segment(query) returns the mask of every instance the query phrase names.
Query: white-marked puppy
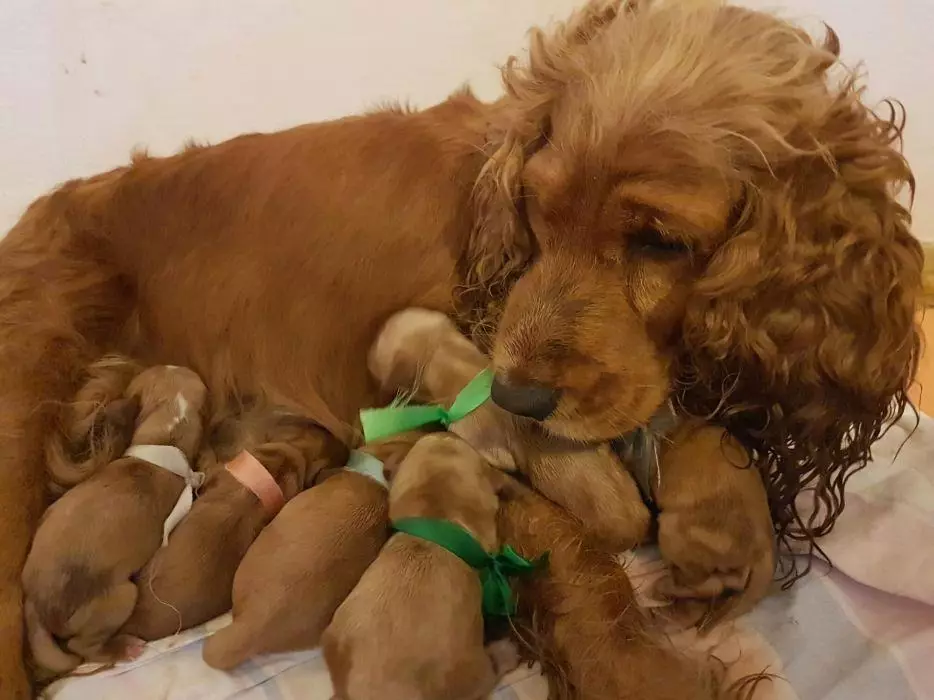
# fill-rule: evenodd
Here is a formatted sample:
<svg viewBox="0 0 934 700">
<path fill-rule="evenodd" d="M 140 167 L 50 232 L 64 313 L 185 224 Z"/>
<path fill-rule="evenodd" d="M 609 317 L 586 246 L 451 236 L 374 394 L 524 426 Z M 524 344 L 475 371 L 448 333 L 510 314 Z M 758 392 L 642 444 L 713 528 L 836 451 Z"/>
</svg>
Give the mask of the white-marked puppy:
<svg viewBox="0 0 934 700">
<path fill-rule="evenodd" d="M 188 465 L 200 446 L 203 428 L 202 415 L 208 395 L 204 384 L 194 372 L 184 368 L 154 367 L 139 374 L 127 388 L 126 412 L 138 412 L 135 431 L 127 455 L 99 469 L 92 476 L 63 495 L 43 516 L 22 574 L 28 635 L 35 662 L 45 677 L 69 672 L 84 660 L 109 662 L 135 655 L 142 649 L 139 640 L 115 634 L 129 617 L 138 597 L 133 578 L 164 542 L 172 524 L 190 507 L 195 475 Z"/>
</svg>

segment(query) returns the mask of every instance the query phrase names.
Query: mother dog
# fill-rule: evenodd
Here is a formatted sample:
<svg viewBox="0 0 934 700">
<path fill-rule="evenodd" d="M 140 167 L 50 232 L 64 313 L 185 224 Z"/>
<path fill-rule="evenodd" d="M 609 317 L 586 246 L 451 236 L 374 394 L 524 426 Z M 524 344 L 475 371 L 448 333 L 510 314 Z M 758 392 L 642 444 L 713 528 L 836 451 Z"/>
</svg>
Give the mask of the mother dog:
<svg viewBox="0 0 934 700">
<path fill-rule="evenodd" d="M 0 697 L 25 696 L 19 575 L 31 535 L 44 506 L 43 438 L 88 360 L 115 348 L 154 362 L 189 365 L 202 373 L 215 393 L 262 390 L 300 409 L 348 440 L 357 409 L 378 400 L 365 372 L 365 354 L 382 320 L 404 306 L 422 306 L 450 312 L 479 338 L 490 338 L 501 405 L 541 420 L 549 431 L 581 440 L 616 438 L 647 422 L 666 401 L 727 431 L 744 445 L 765 480 L 777 533 L 807 540 L 828 530 L 841 509 L 844 473 L 862 464 L 889 419 L 902 412 L 919 345 L 913 317 L 923 255 L 895 193 L 913 178 L 898 149 L 900 123 L 877 116 L 861 102 L 858 81 L 839 66 L 836 37 L 819 43 L 775 17 L 709 2 L 633 3 L 593 3 L 551 33 L 533 32 L 528 62 L 506 65 L 504 98 L 485 105 L 465 91 L 426 111 L 388 110 L 268 135 L 251 135 L 163 159 L 137 157 L 130 166 L 66 185 L 33 203 L 0 248 Z M 701 521 L 677 531 L 698 546 L 662 548 L 690 595 L 718 594 L 717 575 L 748 567 L 770 544 L 756 545 L 737 561 L 717 561 L 717 531 Z M 721 503 L 731 517 L 755 518 L 765 505 Z M 814 514 L 802 518 L 794 499 L 806 487 L 813 493 Z M 672 542 L 663 514 L 659 540 Z"/>
</svg>

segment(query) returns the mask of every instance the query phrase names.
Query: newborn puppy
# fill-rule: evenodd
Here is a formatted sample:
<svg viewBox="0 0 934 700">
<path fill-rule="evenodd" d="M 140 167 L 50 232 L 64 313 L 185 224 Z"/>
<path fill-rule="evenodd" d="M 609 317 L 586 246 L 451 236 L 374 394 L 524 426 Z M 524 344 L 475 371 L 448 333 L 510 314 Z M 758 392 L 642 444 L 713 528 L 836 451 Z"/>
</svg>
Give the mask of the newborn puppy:
<svg viewBox="0 0 934 700">
<path fill-rule="evenodd" d="M 503 475 L 498 522 L 501 536 L 527 558 L 549 550 L 549 569 L 541 575 L 517 579 L 520 614 L 515 617 L 522 639 L 528 643 L 547 669 L 551 688 L 549 697 L 558 700 L 737 700 L 753 697 L 755 682 L 739 683 L 733 688 L 724 686 L 725 668 L 723 662 L 711 657 L 689 658 L 674 649 L 660 625 L 636 602 L 635 593 L 624 568 L 614 555 L 593 546 L 586 534 L 567 513 L 528 488 Z"/>
<path fill-rule="evenodd" d="M 502 674 L 517 666 L 516 649 L 506 640 L 484 647 L 481 584 L 478 572 L 448 550 L 432 542 L 401 532 L 394 534 L 337 612 L 322 638 L 323 652 L 335 690 L 334 700 L 479 700 L 490 695 Z M 489 553 L 497 548 L 496 517 L 498 500 L 495 488 L 496 475 L 477 452 L 459 438 L 446 432 L 421 438 L 404 459 L 391 485 L 389 513 L 392 522 L 415 516 L 449 520 L 467 529 Z"/>
<path fill-rule="evenodd" d="M 179 367 L 154 367 L 139 374 L 127 387 L 128 409 L 139 413 L 128 455 L 103 467 L 62 496 L 44 514 L 22 573 L 28 636 L 36 664 L 48 675 L 66 673 L 85 660 L 108 662 L 136 654 L 142 647 L 139 641 L 123 635 L 114 636 L 132 612 L 138 594 L 132 578 L 162 545 L 170 514 L 183 511 L 193 481 L 189 461 L 197 451 L 202 437 L 202 414 L 208 394 L 196 373 Z"/>
<path fill-rule="evenodd" d="M 548 435 L 533 421 L 517 418 L 489 401 L 449 428 L 472 445 L 493 465 L 506 470 L 518 469 L 538 491 L 567 510 L 585 526 L 596 541 L 607 549 L 618 551 L 629 549 L 640 543 L 647 535 L 651 516 L 632 477 L 608 444 L 588 445 Z M 414 392 L 419 400 L 442 404 L 448 408 L 464 386 L 489 364 L 488 359 L 458 331 L 451 320 L 442 313 L 414 308 L 395 314 L 383 327 L 370 353 L 369 368 L 385 391 Z"/>
<path fill-rule="evenodd" d="M 379 462 L 372 462 L 377 471 L 369 476 L 349 468 L 328 470 L 321 483 L 294 498 L 259 536 L 244 558 L 235 576 L 233 586 L 233 622 L 205 642 L 203 655 L 206 663 L 217 669 L 232 669 L 254 655 L 315 647 L 338 605 L 343 601 L 378 554 L 389 533 L 387 494 Z M 419 435 L 413 432 L 385 442 L 369 445 L 361 450 L 379 460 L 388 471 L 405 456 Z M 359 464 L 357 454 L 351 464 Z"/>
<path fill-rule="evenodd" d="M 138 577 L 139 596 L 133 613 L 121 632 L 147 640 L 159 639 L 207 621 L 230 610 L 234 575 L 251 544 L 287 501 L 311 483 L 322 468 L 346 462 L 347 448 L 318 424 L 302 417 L 260 405 L 253 408 L 238 426 L 221 426 L 215 433 L 235 439 L 204 452 L 198 466 L 206 475 L 206 480 L 190 512 L 173 532 L 167 546 L 159 549 Z"/>
</svg>

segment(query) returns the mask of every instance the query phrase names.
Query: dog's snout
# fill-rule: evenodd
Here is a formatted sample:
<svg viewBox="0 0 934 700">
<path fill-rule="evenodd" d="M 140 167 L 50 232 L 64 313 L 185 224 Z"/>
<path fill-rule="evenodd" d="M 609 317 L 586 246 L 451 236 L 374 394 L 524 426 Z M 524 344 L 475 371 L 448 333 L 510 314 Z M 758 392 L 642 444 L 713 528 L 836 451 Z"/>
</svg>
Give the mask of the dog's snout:
<svg viewBox="0 0 934 700">
<path fill-rule="evenodd" d="M 557 408 L 559 397 L 559 391 L 543 385 L 528 383 L 518 383 L 506 380 L 501 377 L 497 377 L 493 380 L 491 397 L 494 403 L 503 409 L 513 414 L 541 421 L 549 417 Z"/>
</svg>

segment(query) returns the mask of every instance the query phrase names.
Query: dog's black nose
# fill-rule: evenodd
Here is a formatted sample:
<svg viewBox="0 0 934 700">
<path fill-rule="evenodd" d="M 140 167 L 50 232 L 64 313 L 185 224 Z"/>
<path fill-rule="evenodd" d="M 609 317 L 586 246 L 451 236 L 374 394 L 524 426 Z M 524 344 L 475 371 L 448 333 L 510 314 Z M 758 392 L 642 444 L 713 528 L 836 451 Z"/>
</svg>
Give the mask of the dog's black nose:
<svg viewBox="0 0 934 700">
<path fill-rule="evenodd" d="M 559 399 L 559 392 L 549 387 L 537 384 L 519 384 L 505 381 L 496 376 L 492 384 L 491 398 L 496 405 L 513 414 L 541 421 L 549 417 L 557 407 Z"/>
</svg>

